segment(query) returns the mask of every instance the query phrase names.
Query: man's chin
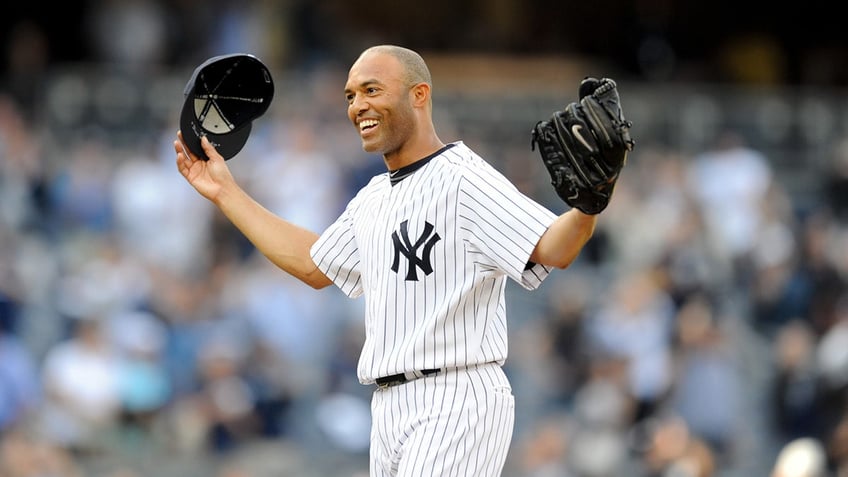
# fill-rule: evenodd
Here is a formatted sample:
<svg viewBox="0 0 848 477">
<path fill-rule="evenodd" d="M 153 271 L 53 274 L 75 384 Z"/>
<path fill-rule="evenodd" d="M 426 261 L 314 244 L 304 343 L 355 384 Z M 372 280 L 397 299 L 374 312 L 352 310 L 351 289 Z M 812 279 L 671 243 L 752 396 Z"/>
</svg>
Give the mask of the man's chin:
<svg viewBox="0 0 848 477">
<path fill-rule="evenodd" d="M 382 151 L 377 143 L 371 141 L 367 141 L 363 140 L 362 143 L 362 150 L 368 153 L 379 153 Z"/>
</svg>

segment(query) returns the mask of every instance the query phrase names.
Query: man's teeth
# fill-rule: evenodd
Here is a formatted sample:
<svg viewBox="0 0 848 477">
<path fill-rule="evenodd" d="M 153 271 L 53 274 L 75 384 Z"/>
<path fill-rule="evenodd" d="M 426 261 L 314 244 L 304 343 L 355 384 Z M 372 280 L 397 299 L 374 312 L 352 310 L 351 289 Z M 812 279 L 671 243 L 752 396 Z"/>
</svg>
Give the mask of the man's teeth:
<svg viewBox="0 0 848 477">
<path fill-rule="evenodd" d="M 360 121 L 359 126 L 360 130 L 364 130 L 370 127 L 376 126 L 379 122 L 375 120 L 365 120 L 361 122 Z"/>
</svg>

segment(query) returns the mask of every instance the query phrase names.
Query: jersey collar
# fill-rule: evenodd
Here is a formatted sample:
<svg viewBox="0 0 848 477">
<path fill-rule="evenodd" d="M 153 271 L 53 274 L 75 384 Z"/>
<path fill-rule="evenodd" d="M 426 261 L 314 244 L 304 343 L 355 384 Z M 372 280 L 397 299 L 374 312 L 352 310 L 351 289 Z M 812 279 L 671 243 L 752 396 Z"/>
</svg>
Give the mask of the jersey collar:
<svg viewBox="0 0 848 477">
<path fill-rule="evenodd" d="M 449 143 L 432 154 L 412 163 L 393 171 L 389 171 L 388 175 L 392 186 L 396 185 L 405 178 L 409 176 L 414 172 L 422 167 L 435 157 L 441 154 L 450 148 L 454 146 L 454 143 Z"/>
</svg>

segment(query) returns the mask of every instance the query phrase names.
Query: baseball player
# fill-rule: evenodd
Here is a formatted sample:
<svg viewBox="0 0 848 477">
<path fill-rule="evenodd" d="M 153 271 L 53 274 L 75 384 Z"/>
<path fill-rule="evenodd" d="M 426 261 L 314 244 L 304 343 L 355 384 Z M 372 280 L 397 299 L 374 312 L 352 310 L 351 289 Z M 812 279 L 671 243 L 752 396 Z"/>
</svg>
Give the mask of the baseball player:
<svg viewBox="0 0 848 477">
<path fill-rule="evenodd" d="M 333 284 L 350 297 L 364 296 L 366 336 L 358 365 L 358 378 L 363 384 L 373 385 L 370 472 L 371 477 L 454 476 L 500 476 L 513 432 L 514 404 L 510 383 L 501 368 L 507 357 L 507 330 L 504 291 L 507 277 L 527 289 L 536 289 L 554 268 L 566 268 L 592 235 L 597 217 L 574 208 L 558 216 L 525 195 L 463 142 L 443 143 L 436 134 L 432 118 L 432 84 L 428 68 L 417 52 L 389 44 L 366 49 L 351 66 L 344 91 L 349 119 L 358 130 L 364 151 L 382 154 L 388 171 L 374 177 L 354 196 L 338 219 L 320 235 L 273 215 L 235 183 L 223 158 L 204 137 L 203 146 L 208 162 L 186 151 L 179 135 L 174 144 L 178 170 L 199 193 L 211 201 L 272 263 L 316 289 Z"/>
</svg>

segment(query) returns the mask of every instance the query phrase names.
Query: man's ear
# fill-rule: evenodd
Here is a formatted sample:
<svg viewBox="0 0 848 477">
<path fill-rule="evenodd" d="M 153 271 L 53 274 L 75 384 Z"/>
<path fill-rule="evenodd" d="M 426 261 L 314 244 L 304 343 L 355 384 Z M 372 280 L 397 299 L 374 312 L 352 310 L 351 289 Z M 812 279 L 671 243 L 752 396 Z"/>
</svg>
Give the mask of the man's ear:
<svg viewBox="0 0 848 477">
<path fill-rule="evenodd" d="M 430 100 L 431 89 L 429 83 L 422 82 L 415 85 L 411 90 L 413 105 L 416 107 L 422 107 L 428 104 Z"/>
</svg>

